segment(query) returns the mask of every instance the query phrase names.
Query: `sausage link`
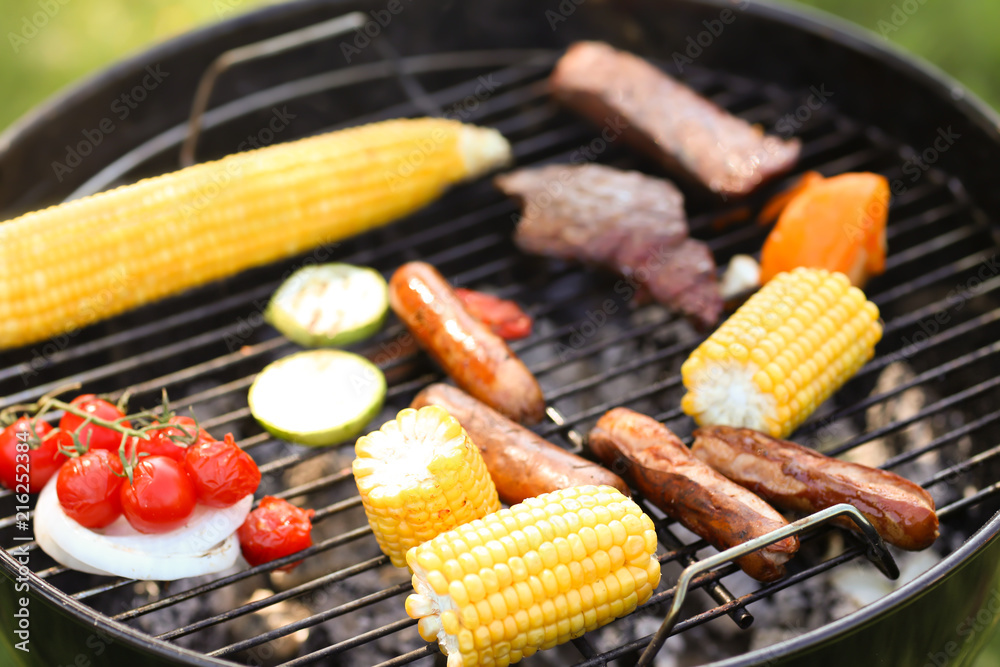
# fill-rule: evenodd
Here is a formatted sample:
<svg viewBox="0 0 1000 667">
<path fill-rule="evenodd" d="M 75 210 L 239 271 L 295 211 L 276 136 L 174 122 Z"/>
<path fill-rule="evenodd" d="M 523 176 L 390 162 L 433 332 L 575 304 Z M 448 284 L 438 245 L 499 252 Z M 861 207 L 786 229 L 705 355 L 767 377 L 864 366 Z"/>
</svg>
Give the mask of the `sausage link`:
<svg viewBox="0 0 1000 667">
<path fill-rule="evenodd" d="M 503 503 L 514 504 L 544 493 L 580 485 L 611 485 L 626 495 L 630 495 L 628 487 L 620 477 L 596 463 L 587 460 L 545 440 L 457 388 L 442 384 L 433 384 L 419 393 L 409 407 L 418 408 L 433 404 L 444 408 L 459 422 L 480 450 Z"/>
<path fill-rule="evenodd" d="M 695 430 L 694 454 L 730 479 L 752 490 L 779 507 L 804 513 L 812 513 L 839 503 L 848 503 L 856 507 L 868 519 L 887 542 L 907 550 L 919 550 L 929 547 L 938 537 L 938 520 L 933 499 L 925 489 L 894 473 L 829 457 L 795 443 L 774 438 L 752 429 L 712 426 Z M 854 522 L 846 520 L 841 524 L 856 530 Z"/>
<path fill-rule="evenodd" d="M 492 333 L 485 325 L 467 312 L 449 284 L 434 267 L 422 262 L 410 262 L 400 267 L 391 278 L 389 286 L 390 306 L 413 334 L 418 342 L 461 388 L 513 420 L 524 423 L 536 423 L 544 416 L 545 404 L 541 388 L 532 374 L 501 338 Z"/>
<path fill-rule="evenodd" d="M 746 489 L 730 481 L 693 456 L 687 447 L 667 428 L 652 418 L 624 408 L 616 408 L 603 415 L 589 435 L 589 447 L 608 466 L 625 469 L 625 475 L 647 499 L 667 514 L 720 550 L 733 547 L 787 525 L 787 521 L 766 502 Z M 799 540 L 793 536 L 744 556 L 736 561 L 746 574 L 760 581 L 773 581 L 784 576 L 786 563 L 799 548 Z"/>
</svg>

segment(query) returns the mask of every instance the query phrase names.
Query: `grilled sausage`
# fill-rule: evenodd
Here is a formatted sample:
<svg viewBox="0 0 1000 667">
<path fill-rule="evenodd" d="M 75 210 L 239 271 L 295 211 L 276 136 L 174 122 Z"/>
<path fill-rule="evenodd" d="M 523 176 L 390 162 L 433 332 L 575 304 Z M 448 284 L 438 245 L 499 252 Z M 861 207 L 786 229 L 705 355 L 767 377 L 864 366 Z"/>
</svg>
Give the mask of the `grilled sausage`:
<svg viewBox="0 0 1000 667">
<path fill-rule="evenodd" d="M 828 457 L 798 444 L 774 438 L 751 429 L 720 426 L 698 428 L 695 432 L 694 454 L 730 479 L 752 490 L 779 507 L 809 514 L 839 503 L 849 503 L 864 514 L 886 541 L 903 549 L 916 550 L 928 548 L 938 536 L 938 520 L 933 499 L 922 487 L 891 472 Z M 844 519 L 843 525 L 856 529 L 854 522 Z"/>
<path fill-rule="evenodd" d="M 418 394 L 411 404 L 414 409 L 433 404 L 444 408 L 459 422 L 479 448 L 501 498 L 506 504 L 513 504 L 544 493 L 580 485 L 610 485 L 629 495 L 628 485 L 619 477 L 596 463 L 587 460 L 543 439 L 531 431 L 517 424 L 459 389 L 443 384 L 433 384 Z"/>
<path fill-rule="evenodd" d="M 397 269 L 389 283 L 389 298 L 391 307 L 413 334 L 418 342 L 461 388 L 511 419 L 525 423 L 536 423 L 543 417 L 545 408 L 544 398 L 537 380 L 503 340 L 491 332 L 488 327 L 467 312 L 449 284 L 434 267 L 422 262 L 410 262 Z"/>
<path fill-rule="evenodd" d="M 617 471 L 620 467 L 647 499 L 673 518 L 720 550 L 727 549 L 787 525 L 785 519 L 763 500 L 746 489 L 730 481 L 693 456 L 687 447 L 667 428 L 652 418 L 624 408 L 615 408 L 601 417 L 589 436 L 589 447 L 607 465 Z M 760 581 L 771 581 L 781 578 L 785 572 L 784 565 L 799 548 L 799 540 L 793 536 L 749 554 L 735 561 L 748 575 Z"/>
</svg>

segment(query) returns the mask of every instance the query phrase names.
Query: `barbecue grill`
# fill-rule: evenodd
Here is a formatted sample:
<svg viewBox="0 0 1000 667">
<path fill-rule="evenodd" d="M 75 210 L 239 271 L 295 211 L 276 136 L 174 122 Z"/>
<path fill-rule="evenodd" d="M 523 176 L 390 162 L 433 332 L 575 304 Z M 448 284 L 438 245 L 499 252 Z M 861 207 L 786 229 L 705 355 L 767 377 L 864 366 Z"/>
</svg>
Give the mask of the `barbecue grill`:
<svg viewBox="0 0 1000 667">
<path fill-rule="evenodd" d="M 511 140 L 519 166 L 586 159 L 659 174 L 658 168 L 550 101 L 543 82 L 562 49 L 574 40 L 598 38 L 650 58 L 720 105 L 777 133 L 802 137 L 804 151 L 795 172 L 869 170 L 886 174 L 893 186 L 887 270 L 865 290 L 882 310 L 886 332 L 873 360 L 793 436 L 830 454 L 862 457 L 915 478 L 935 495 L 943 528 L 932 563 L 897 589 L 854 612 L 755 646 L 742 639 L 803 591 L 823 589 L 832 574 L 878 575 L 861 541 L 829 527 L 810 532 L 784 581 L 750 585 L 730 562 L 699 576 L 657 664 L 685 664 L 699 638 L 734 637 L 727 645 L 701 648 L 716 665 L 968 664 L 996 625 L 1000 516 L 1000 382 L 993 370 L 1000 347 L 1000 274 L 996 254 L 1000 197 L 990 170 L 1000 162 L 1000 136 L 996 115 L 947 78 L 841 25 L 770 5 L 703 0 L 432 3 L 339 2 L 295 2 L 255 12 L 179 38 L 106 71 L 35 111 L 0 139 L 0 211 L 3 217 L 175 168 L 186 137 L 197 161 L 230 154 L 249 139 L 264 144 L 390 117 L 437 114 L 498 128 Z M 453 282 L 519 300 L 537 321 L 534 334 L 513 346 L 538 376 L 551 409 L 540 434 L 573 450 L 603 411 L 622 404 L 654 416 L 685 437 L 694 425 L 680 411 L 680 363 L 702 338 L 688 324 L 657 305 L 634 305 L 616 278 L 566 263 L 525 256 L 510 241 L 518 210 L 484 181 L 457 188 L 431 207 L 389 227 L 204 287 L 46 342 L 0 354 L 0 407 L 30 401 L 66 383 L 79 382 L 90 392 L 131 392 L 133 407 L 152 407 L 165 386 L 176 408 L 190 409 L 214 435 L 232 431 L 262 467 L 264 492 L 316 509 L 316 544 L 305 552 L 240 572 L 169 583 L 141 582 L 69 572 L 17 535 L 14 497 L 0 493 L 0 611 L 7 664 L 368 665 L 441 664 L 437 648 L 421 641 L 402 604 L 410 583 L 376 550 L 350 476 L 351 444 L 314 450 L 273 440 L 250 417 L 245 394 L 257 371 L 296 348 L 261 320 L 262 307 L 286 273 L 307 263 L 338 260 L 374 266 L 387 274 L 406 260 L 433 262 Z M 665 577 L 653 599 L 638 612 L 570 644 L 526 659 L 524 665 L 626 665 L 636 661 L 670 605 L 679 568 L 714 551 L 647 507 L 658 520 Z M 709 242 L 721 267 L 736 253 L 755 253 L 767 232 L 751 217 L 791 176 L 742 201 L 722 201 L 686 188 L 692 234 Z M 395 320 L 375 339 L 352 347 L 383 367 L 391 386 L 377 426 L 440 374 L 424 355 L 405 349 Z M 297 33 L 269 56 L 215 68 L 191 122 L 192 104 L 204 71 L 225 52 L 356 12 L 365 12 L 317 35 Z M 29 596 L 31 653 L 14 651 L 11 618 Z M 111 105 L 153 71 L 160 78 L 122 119 Z M 304 559 L 292 574 L 274 569 Z M 27 574 L 12 553 L 27 553 Z M 17 271 L 16 258 L 5 258 L 3 270 Z"/>
</svg>

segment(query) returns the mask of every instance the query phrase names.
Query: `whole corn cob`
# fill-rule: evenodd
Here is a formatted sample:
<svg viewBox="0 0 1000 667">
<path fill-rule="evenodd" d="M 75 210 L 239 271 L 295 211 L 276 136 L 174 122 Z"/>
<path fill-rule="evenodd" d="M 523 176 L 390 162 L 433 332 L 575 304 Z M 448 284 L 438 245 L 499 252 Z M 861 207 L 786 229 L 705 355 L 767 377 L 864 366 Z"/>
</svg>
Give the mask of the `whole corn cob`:
<svg viewBox="0 0 1000 667">
<path fill-rule="evenodd" d="M 238 154 L 28 214 L 0 224 L 0 347 L 18 346 L 69 331 L 173 293 L 385 224 L 430 202 L 455 182 L 480 175 L 510 161 L 510 146 L 497 131 L 441 119 L 391 120 Z"/>
<path fill-rule="evenodd" d="M 776 276 L 742 306 L 690 355 L 681 368 L 683 381 L 688 392 L 682 399 L 682 409 L 701 425 L 721 425 L 752 428 L 777 437 L 786 437 L 871 357 L 882 333 L 878 308 L 842 274 L 821 269 L 799 268 Z"/>
<path fill-rule="evenodd" d="M 406 553 L 415 591 L 404 603 L 408 616 L 419 619 L 418 630 L 426 641 L 437 641 L 448 658 L 447 667 L 478 665 L 506 666 L 538 651 L 561 644 L 628 614 L 650 597 L 660 580 L 660 567 L 655 555 L 657 540 L 653 522 L 636 504 L 611 486 L 579 486 L 544 494 L 449 531 Z"/>
<path fill-rule="evenodd" d="M 352 467 L 365 511 L 379 546 L 397 567 L 405 567 L 407 550 L 455 527 L 500 509 L 498 494 L 478 448 L 455 419 L 439 406 L 427 406 L 418 410 L 405 409 L 380 429 L 358 439 L 355 446 L 356 457 Z"/>
</svg>

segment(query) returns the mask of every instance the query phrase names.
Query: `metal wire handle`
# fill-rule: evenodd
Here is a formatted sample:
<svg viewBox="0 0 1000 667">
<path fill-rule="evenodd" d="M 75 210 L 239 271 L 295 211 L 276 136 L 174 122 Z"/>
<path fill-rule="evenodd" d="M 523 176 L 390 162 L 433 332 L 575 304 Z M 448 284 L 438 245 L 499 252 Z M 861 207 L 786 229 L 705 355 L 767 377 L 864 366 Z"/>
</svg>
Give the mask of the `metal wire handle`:
<svg viewBox="0 0 1000 667">
<path fill-rule="evenodd" d="M 857 525 L 868 544 L 866 555 L 887 578 L 894 580 L 899 577 L 899 569 L 878 532 L 859 510 L 849 504 L 843 503 L 825 509 L 771 532 L 696 562 L 684 568 L 677 582 L 671 608 L 638 661 L 637 667 L 650 667 L 656 655 L 676 625 L 680 611 L 691 583 L 697 575 L 720 566 L 759 549 L 792 536 L 796 536 L 811 528 L 841 516 L 847 516 Z"/>
<path fill-rule="evenodd" d="M 344 33 L 364 25 L 368 17 L 360 12 L 352 12 L 342 16 L 301 29 L 228 50 L 219 55 L 206 70 L 200 80 L 196 91 L 188 124 L 188 131 L 180 151 L 180 163 L 183 168 L 195 163 L 195 150 L 201 129 L 201 122 L 217 78 L 228 69 L 237 64 L 266 57 L 298 48 L 304 45 Z"/>
</svg>

